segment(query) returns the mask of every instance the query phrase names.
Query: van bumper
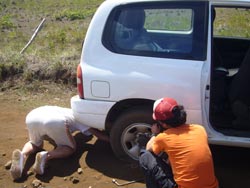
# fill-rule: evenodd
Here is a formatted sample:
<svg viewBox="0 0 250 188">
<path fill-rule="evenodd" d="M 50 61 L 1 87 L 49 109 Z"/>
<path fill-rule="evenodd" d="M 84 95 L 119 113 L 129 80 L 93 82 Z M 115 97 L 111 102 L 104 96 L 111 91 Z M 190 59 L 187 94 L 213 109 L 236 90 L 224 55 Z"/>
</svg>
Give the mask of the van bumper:
<svg viewBox="0 0 250 188">
<path fill-rule="evenodd" d="M 73 114 L 76 120 L 77 121 L 84 124 L 85 125 L 95 128 L 104 130 L 105 128 L 105 123 L 107 115 L 109 111 L 115 103 L 116 102 L 104 101 L 92 100 L 80 99 L 78 95 L 71 97 L 71 107 L 73 111 Z"/>
</svg>

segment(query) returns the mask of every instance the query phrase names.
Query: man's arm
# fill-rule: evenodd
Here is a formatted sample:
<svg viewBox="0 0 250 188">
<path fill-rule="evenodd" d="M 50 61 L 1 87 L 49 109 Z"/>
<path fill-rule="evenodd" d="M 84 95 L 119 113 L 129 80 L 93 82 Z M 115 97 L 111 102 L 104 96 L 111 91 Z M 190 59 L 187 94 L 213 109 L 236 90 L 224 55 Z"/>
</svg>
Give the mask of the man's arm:
<svg viewBox="0 0 250 188">
<path fill-rule="evenodd" d="M 110 140 L 109 141 L 109 136 L 102 131 L 99 130 L 95 128 L 90 128 L 88 131 L 99 139 L 103 141 L 109 142 Z"/>
<path fill-rule="evenodd" d="M 146 150 L 153 151 L 152 147 L 153 147 L 154 142 L 155 138 L 155 136 L 152 136 L 148 142 L 146 146 Z"/>
<path fill-rule="evenodd" d="M 155 135 L 159 134 L 160 132 L 160 130 L 158 126 L 156 125 L 158 124 L 153 124 L 151 128 L 151 131 L 154 136 L 152 136 L 150 140 L 148 142 L 146 146 L 146 150 L 153 151 L 153 146 L 155 139 Z"/>
</svg>

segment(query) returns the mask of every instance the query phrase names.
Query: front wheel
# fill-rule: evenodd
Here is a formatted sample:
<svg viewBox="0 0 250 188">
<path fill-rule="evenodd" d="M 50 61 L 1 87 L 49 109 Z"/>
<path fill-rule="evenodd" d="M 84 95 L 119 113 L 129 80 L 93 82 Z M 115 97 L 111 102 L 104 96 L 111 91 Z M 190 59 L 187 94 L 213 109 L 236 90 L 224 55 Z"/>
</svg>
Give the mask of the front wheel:
<svg viewBox="0 0 250 188">
<path fill-rule="evenodd" d="M 115 155 L 120 159 L 125 161 L 132 162 L 136 160 L 138 160 L 139 152 L 139 147 L 136 141 L 136 140 L 138 133 L 151 133 L 151 126 L 153 122 L 152 115 L 152 111 L 150 107 L 136 107 L 138 108 L 131 109 L 126 111 L 125 113 L 121 114 L 115 122 L 112 128 L 110 133 L 110 137 L 111 145 Z"/>
</svg>

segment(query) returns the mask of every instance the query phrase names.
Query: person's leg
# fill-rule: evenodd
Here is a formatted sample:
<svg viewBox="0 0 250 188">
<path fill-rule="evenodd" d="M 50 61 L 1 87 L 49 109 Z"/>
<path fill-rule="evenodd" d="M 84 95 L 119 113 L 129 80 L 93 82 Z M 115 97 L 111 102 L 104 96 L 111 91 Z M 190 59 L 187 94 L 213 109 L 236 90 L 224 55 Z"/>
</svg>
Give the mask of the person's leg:
<svg viewBox="0 0 250 188">
<path fill-rule="evenodd" d="M 70 157 L 68 156 L 72 155 L 75 151 L 76 150 L 68 146 L 59 146 L 54 149 L 55 150 L 48 151 L 44 151 L 37 153 L 35 162 L 33 166 L 34 172 L 41 175 L 44 174 L 45 165 L 48 161 L 52 159 L 63 158 Z"/>
<path fill-rule="evenodd" d="M 140 155 L 139 158 L 139 164 L 141 168 L 142 169 L 145 176 L 146 182 L 146 187 L 149 188 L 160 188 L 156 181 L 155 180 L 154 176 L 152 172 L 155 166 L 157 165 L 156 162 L 155 158 L 152 156 L 150 152 L 146 151 Z"/>
<path fill-rule="evenodd" d="M 46 162 L 47 161 L 52 159 L 61 158 L 66 158 L 73 154 L 75 151 L 76 150 L 68 146 L 59 146 L 54 149 L 55 150 L 48 151 L 47 156 Z"/>
<path fill-rule="evenodd" d="M 29 155 L 37 152 L 42 150 L 43 144 L 39 146 L 37 146 L 33 144 L 29 141 L 29 142 L 26 143 L 22 149 L 21 153 L 23 154 L 25 159 L 27 159 Z"/>
<path fill-rule="evenodd" d="M 24 147 L 23 147 L 22 151 L 18 149 L 15 149 L 12 154 L 12 164 L 10 169 L 10 173 L 13 179 L 14 180 L 19 179 L 22 175 L 23 169 L 26 161 L 29 155 L 40 150 L 41 150 L 42 145 L 41 147 L 38 147 L 34 145 L 29 141 L 30 142 L 25 143 Z"/>
<path fill-rule="evenodd" d="M 12 154 L 12 157 L 10 170 L 10 174 L 13 180 L 17 180 L 17 179 L 21 178 L 24 165 L 24 158 L 20 150 L 19 149 L 15 149 Z"/>
<path fill-rule="evenodd" d="M 45 165 L 49 160 L 54 159 L 61 158 L 65 158 L 71 155 L 75 152 L 76 148 L 76 144 L 74 139 L 70 132 L 67 124 L 64 124 L 64 122 L 57 121 L 52 123 L 54 123 L 54 124 L 50 126 L 51 128 L 48 136 L 53 140 L 54 140 L 56 145 L 57 145 L 54 150 L 48 151 L 43 151 L 36 154 L 36 159 L 33 168 L 36 173 L 42 175 L 44 172 Z"/>
<path fill-rule="evenodd" d="M 22 175 L 23 169 L 26 161 L 30 154 L 40 151 L 42 149 L 42 145 L 38 146 L 36 146 L 29 141 L 26 143 L 25 143 L 22 150 L 16 149 L 13 151 L 12 156 L 12 164 L 10 169 L 10 173 L 13 179 L 14 180 L 19 179 Z"/>
<path fill-rule="evenodd" d="M 154 155 L 150 152 L 148 151 L 144 151 L 139 157 L 139 163 L 145 175 L 146 180 L 146 184 L 147 188 L 173 188 L 174 186 L 174 182 L 171 180 L 173 179 L 171 169 L 169 166 L 170 165 L 165 164 L 161 159 Z M 164 170 L 162 169 L 165 168 Z"/>
<path fill-rule="evenodd" d="M 42 149 L 43 143 L 43 142 L 41 138 L 39 129 L 40 125 L 41 124 L 38 124 L 31 119 L 34 118 L 30 115 L 26 116 L 28 117 L 27 120 L 31 120 L 33 121 L 28 121 L 27 125 L 30 141 L 24 144 L 22 150 L 16 149 L 13 151 L 12 156 L 12 164 L 10 169 L 10 173 L 14 181 L 20 178 L 21 178 L 24 166 L 25 166 L 25 163 L 29 155 Z M 38 146 L 37 146 L 31 143 L 33 142 L 38 144 Z"/>
</svg>

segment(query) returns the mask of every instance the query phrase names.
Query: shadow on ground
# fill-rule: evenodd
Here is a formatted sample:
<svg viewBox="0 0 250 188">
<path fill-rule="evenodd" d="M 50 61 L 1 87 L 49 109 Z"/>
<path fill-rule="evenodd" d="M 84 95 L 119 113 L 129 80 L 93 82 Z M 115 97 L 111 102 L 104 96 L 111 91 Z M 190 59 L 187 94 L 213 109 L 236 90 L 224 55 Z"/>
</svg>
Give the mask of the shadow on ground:
<svg viewBox="0 0 250 188">
<path fill-rule="evenodd" d="M 143 175 L 137 163 L 127 163 L 116 158 L 109 143 L 97 140 L 92 147 L 92 149 L 88 151 L 86 158 L 86 163 L 90 168 L 94 168 L 95 170 L 100 172 L 106 176 L 114 178 L 121 179 L 129 181 L 134 180 L 140 180 L 140 182 L 144 182 L 141 180 L 143 179 Z"/>
<path fill-rule="evenodd" d="M 249 172 L 250 166 L 249 160 L 250 158 L 250 149 L 248 148 L 232 147 L 228 146 L 211 145 L 211 149 L 213 156 L 216 175 L 218 179 L 220 184 L 220 188 L 232 188 L 249 187 L 250 183 L 250 170 Z"/>
</svg>

